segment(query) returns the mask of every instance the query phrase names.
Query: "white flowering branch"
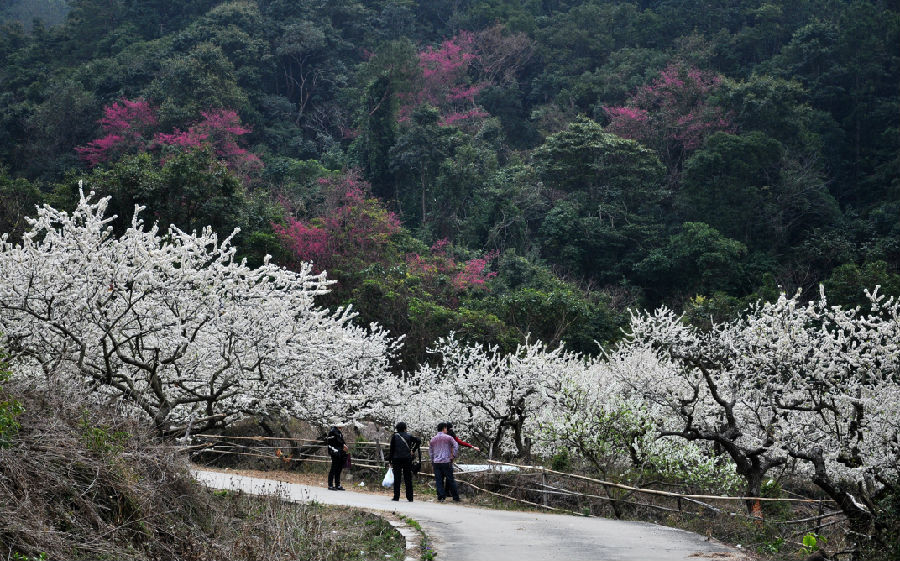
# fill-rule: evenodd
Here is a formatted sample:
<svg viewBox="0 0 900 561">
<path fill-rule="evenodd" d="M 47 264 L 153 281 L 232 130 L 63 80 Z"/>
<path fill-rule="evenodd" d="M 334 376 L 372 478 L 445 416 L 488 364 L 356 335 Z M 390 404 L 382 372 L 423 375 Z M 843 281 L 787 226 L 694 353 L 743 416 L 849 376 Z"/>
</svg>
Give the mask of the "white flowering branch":
<svg viewBox="0 0 900 561">
<path fill-rule="evenodd" d="M 163 236 L 156 225 L 144 230 L 137 208 L 130 227 L 118 238 L 105 215 L 108 198 L 94 202 L 84 195 L 72 215 L 44 206 L 20 245 L 0 242 L 0 329 L 20 375 L 48 383 L 64 383 L 106 398 L 123 399 L 147 414 L 161 434 L 192 418 L 200 431 L 251 414 L 276 411 L 322 423 L 346 420 L 379 408 L 393 383 L 388 362 L 397 345 L 380 327 L 362 328 L 351 323 L 354 316 L 347 308 L 332 312 L 314 306 L 315 297 L 327 293 L 330 282 L 324 274 L 313 274 L 309 263 L 296 273 L 267 262 L 255 269 L 235 260 L 230 237 L 222 241 L 209 229 L 189 234 L 171 226 Z"/>
</svg>

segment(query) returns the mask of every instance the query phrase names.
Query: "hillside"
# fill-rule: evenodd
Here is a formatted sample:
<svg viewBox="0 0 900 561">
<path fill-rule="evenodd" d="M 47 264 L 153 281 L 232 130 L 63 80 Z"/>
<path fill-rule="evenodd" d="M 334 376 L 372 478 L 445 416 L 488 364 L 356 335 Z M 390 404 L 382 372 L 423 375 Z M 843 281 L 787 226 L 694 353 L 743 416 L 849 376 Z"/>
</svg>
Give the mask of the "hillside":
<svg viewBox="0 0 900 561">
<path fill-rule="evenodd" d="M 316 561 L 346 559 L 401 559 L 405 547 L 401 536 L 384 520 L 370 513 L 344 508 L 329 508 L 314 504 L 285 504 L 278 498 L 259 499 L 236 493 L 210 491 L 192 479 L 185 456 L 177 447 L 153 439 L 139 422 L 100 408 L 82 398 L 62 393 L 48 394 L 14 383 L 0 386 L 0 558 L 22 561 L 119 559 L 132 561 L 151 560 L 194 561 L 228 559 L 281 559 Z"/>
<path fill-rule="evenodd" d="M 262 520 L 246 498 L 203 494 L 165 443 L 250 422 L 270 439 L 289 437 L 291 423 L 305 423 L 319 432 L 354 422 L 390 428 L 401 419 L 422 436 L 448 421 L 492 459 L 514 460 L 601 482 L 603 493 L 586 506 L 619 519 L 628 516 L 623 484 L 717 496 L 741 507 L 732 520 L 749 526 L 762 553 L 821 547 L 844 558 L 897 557 L 900 438 L 900 10 L 897 0 L 683 0 L 145 0 L 0 1 L 0 352 L 13 376 L 0 402 L 0 557 L 259 558 L 272 542 L 315 554 L 321 536 L 257 533 L 257 525 L 323 528 L 318 512 L 267 507 Z M 293 442 L 259 448 L 282 464 L 303 460 L 306 447 Z M 693 503 L 701 516 L 730 517 L 720 507 Z M 193 535 L 210 536 L 207 550 L 194 547 Z"/>
<path fill-rule="evenodd" d="M 138 203 L 156 220 L 188 230 L 209 225 L 224 235 L 239 227 L 237 246 L 253 264 L 267 254 L 291 268 L 309 259 L 338 282 L 325 304 L 354 304 L 363 325 L 374 320 L 407 340 L 397 368 L 414 368 L 435 338 L 450 333 L 510 350 L 527 335 L 590 353 L 618 338 L 627 307 L 673 306 L 701 322 L 732 317 L 749 301 L 825 284 L 834 303 L 864 303 L 863 288 L 881 284 L 883 293 L 900 294 L 900 95 L 900 16 L 896 2 L 818 0 L 798 2 L 419 1 L 313 2 L 247 1 L 143 2 L 72 0 L 65 23 L 25 29 L 8 20 L 0 34 L 0 193 L 0 229 L 17 239 L 36 203 L 74 208 L 80 179 L 90 190 L 113 197 L 111 208 L 125 218 Z M 5 7 L 9 10 L 44 4 L 22 1 Z"/>
</svg>

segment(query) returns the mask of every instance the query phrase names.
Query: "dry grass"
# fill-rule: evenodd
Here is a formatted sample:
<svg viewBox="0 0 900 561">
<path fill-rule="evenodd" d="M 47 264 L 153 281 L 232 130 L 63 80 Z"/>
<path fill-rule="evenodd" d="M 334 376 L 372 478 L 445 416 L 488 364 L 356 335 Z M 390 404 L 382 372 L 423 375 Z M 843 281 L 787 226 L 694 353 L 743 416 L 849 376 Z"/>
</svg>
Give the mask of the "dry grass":
<svg viewBox="0 0 900 561">
<path fill-rule="evenodd" d="M 18 418 L 21 428 L 8 448 L 0 449 L 0 559 L 97 560 L 183 560 L 187 561 L 240 560 L 326 560 L 402 558 L 403 538 L 384 521 L 368 513 L 347 509 L 332 509 L 313 504 L 291 505 L 274 498 L 258 498 L 232 493 L 212 493 L 191 480 L 185 459 L 174 447 L 157 443 L 138 422 L 104 412 L 74 398 L 10 390 L 26 409 Z"/>
</svg>

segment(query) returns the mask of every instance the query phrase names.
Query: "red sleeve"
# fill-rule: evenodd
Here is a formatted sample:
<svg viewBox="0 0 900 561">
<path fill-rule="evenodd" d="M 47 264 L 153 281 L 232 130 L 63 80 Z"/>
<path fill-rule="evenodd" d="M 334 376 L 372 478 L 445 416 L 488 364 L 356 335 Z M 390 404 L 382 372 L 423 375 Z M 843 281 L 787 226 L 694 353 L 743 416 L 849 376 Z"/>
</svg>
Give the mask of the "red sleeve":
<svg viewBox="0 0 900 561">
<path fill-rule="evenodd" d="M 461 440 L 459 437 L 454 437 L 455 441 L 460 445 L 466 447 L 473 448 L 475 447 L 471 444 Z"/>
</svg>

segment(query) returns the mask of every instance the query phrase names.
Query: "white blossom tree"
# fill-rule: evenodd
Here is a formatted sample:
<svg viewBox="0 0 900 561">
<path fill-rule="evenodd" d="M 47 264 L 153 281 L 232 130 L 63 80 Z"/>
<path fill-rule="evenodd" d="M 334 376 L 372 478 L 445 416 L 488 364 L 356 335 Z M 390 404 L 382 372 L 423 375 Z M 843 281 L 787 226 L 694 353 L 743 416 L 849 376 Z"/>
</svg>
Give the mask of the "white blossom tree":
<svg viewBox="0 0 900 561">
<path fill-rule="evenodd" d="M 310 264 L 295 273 L 267 262 L 256 270 L 235 259 L 230 237 L 221 242 L 210 229 L 189 234 L 171 226 L 163 236 L 156 225 L 145 230 L 137 208 L 131 226 L 121 237 L 115 236 L 105 214 L 108 198 L 95 202 L 83 195 L 72 215 L 46 206 L 40 209 L 21 245 L 12 245 L 4 236 L 0 245 L 0 330 L 19 374 L 48 383 L 67 383 L 137 407 L 148 416 L 159 433 L 177 432 L 192 421 L 200 429 L 221 425 L 244 415 L 276 411 L 323 423 L 348 419 L 378 408 L 393 383 L 388 360 L 398 344 L 375 324 L 366 329 L 353 325 L 350 310 L 329 311 L 315 306 L 314 298 L 328 291 L 326 274 L 312 274 Z"/>
<path fill-rule="evenodd" d="M 658 419 L 667 415 L 665 409 L 644 399 L 642 394 L 633 391 L 632 382 L 636 372 L 652 371 L 657 359 L 653 353 L 618 352 L 585 362 L 584 367 L 570 369 L 565 376 L 554 377 L 549 393 L 550 405 L 542 410 L 539 420 L 542 430 L 539 437 L 540 449 L 551 452 L 567 451 L 575 453 L 589 462 L 603 478 L 628 470 L 639 477 L 650 470 L 690 483 L 723 490 L 731 490 L 739 480 L 730 461 L 714 455 L 704 443 L 686 442 L 675 437 L 660 437 Z"/>
<path fill-rule="evenodd" d="M 877 515 L 877 500 L 883 493 L 897 488 L 900 453 L 896 399 L 900 382 L 898 371 L 900 331 L 897 300 L 886 300 L 874 293 L 871 312 L 829 306 L 823 293 L 817 300 L 806 302 L 783 295 L 775 302 L 755 305 L 743 318 L 702 331 L 689 326 L 667 310 L 634 315 L 631 334 L 618 353 L 654 352 L 657 361 L 627 377 L 635 394 L 664 408 L 667 414 L 659 416 L 660 435 L 712 442 L 729 454 L 747 483 L 746 494 L 758 497 L 760 480 L 770 468 L 793 461 L 846 512 L 856 530 L 863 534 Z M 747 505 L 758 514 L 756 503 Z"/>
<path fill-rule="evenodd" d="M 776 446 L 771 428 L 778 418 L 765 389 L 766 374 L 750 363 L 740 365 L 740 323 L 715 325 L 708 331 L 702 331 L 686 324 L 670 310 L 664 308 L 651 313 L 632 314 L 631 334 L 616 352 L 624 355 L 637 354 L 646 357 L 644 363 L 632 368 L 623 378 L 631 394 L 643 399 L 657 412 L 658 434 L 662 437 L 678 437 L 694 442 L 707 442 L 729 454 L 738 472 L 746 480 L 745 495 L 759 497 L 764 479 L 768 471 L 787 462 L 787 454 Z M 761 515 L 760 503 L 756 502 L 747 506 L 754 514 Z"/>
<path fill-rule="evenodd" d="M 900 387 L 900 320 L 898 301 L 878 296 L 877 290 L 869 295 L 871 306 L 869 310 L 847 309 L 829 305 L 822 290 L 817 300 L 802 303 L 797 296 L 791 300 L 783 296 L 776 302 L 758 307 L 748 317 L 741 335 L 743 360 L 767 374 L 767 388 L 780 420 L 773 430 L 778 436 L 779 444 L 789 456 L 802 461 L 801 466 L 814 482 L 841 507 L 857 534 L 865 534 L 879 515 L 878 499 L 890 490 L 900 488 L 900 437 L 897 398 Z"/>
<path fill-rule="evenodd" d="M 513 452 L 519 457 L 529 457 L 537 429 L 537 413 L 548 404 L 549 377 L 563 374 L 582 361 L 581 355 L 565 352 L 563 348 L 549 349 L 541 342 L 521 344 L 513 353 L 505 355 L 494 348 L 487 348 L 477 345 L 465 345 L 452 336 L 438 341 L 432 352 L 439 357 L 439 366 L 424 365 L 414 374 L 412 389 L 401 414 L 427 424 L 451 420 L 483 444 L 491 456 L 506 452 Z"/>
</svg>

